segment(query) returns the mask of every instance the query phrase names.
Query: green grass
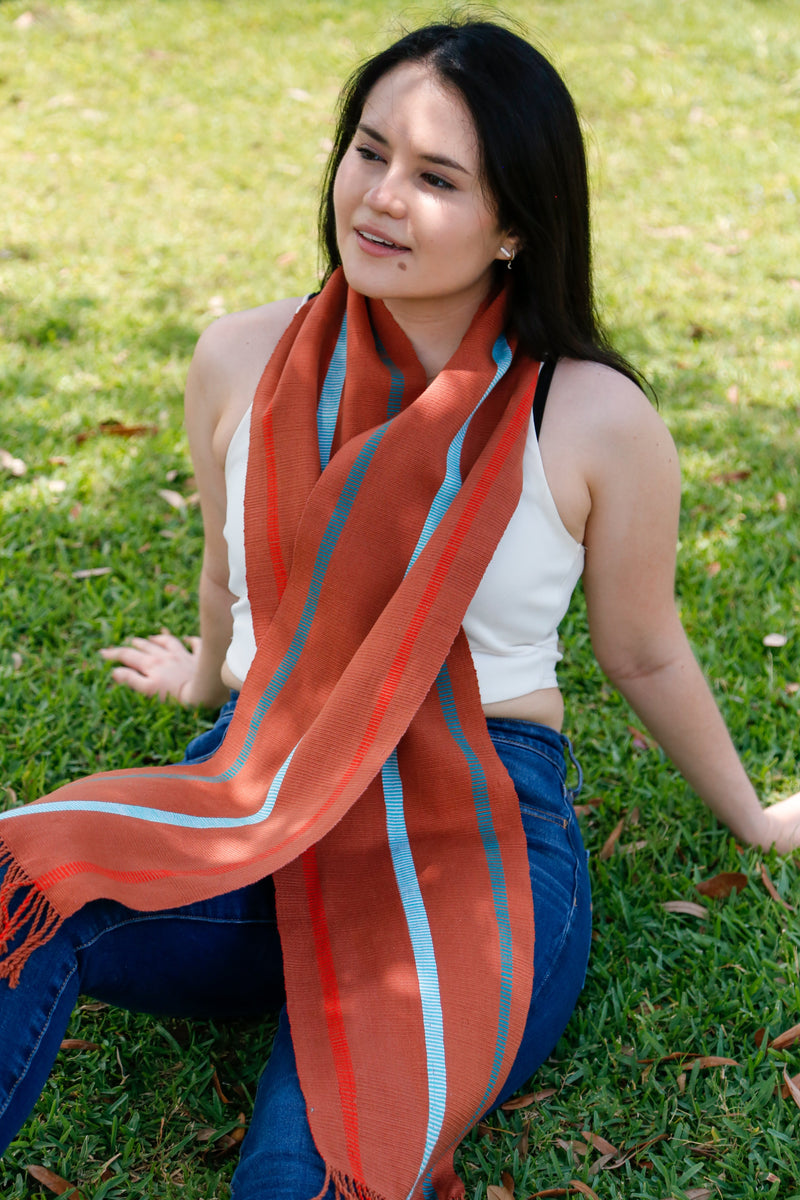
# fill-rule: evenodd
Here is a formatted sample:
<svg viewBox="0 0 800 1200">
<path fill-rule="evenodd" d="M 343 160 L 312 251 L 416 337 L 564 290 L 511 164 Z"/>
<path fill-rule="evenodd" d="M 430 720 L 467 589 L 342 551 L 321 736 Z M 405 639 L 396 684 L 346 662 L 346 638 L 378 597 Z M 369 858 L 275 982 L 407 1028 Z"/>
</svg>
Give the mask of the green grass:
<svg viewBox="0 0 800 1200">
<path fill-rule="evenodd" d="M 208 715 L 188 713 L 112 688 L 97 648 L 165 625 L 192 633 L 202 529 L 196 507 L 172 508 L 159 493 L 166 488 L 192 497 L 191 468 L 181 424 L 181 389 L 193 342 L 216 313 L 307 290 L 316 282 L 315 193 L 339 81 L 358 57 L 388 40 L 397 28 L 395 5 L 369 0 L 350 6 L 330 0 L 76 0 L 47 4 L 0 0 L 0 447 L 27 465 L 21 476 L 0 467 L 0 795 L 27 801 L 83 772 L 171 758 Z M 766 799 L 798 788 L 798 735 L 798 364 L 800 360 L 800 47 L 794 0 L 644 0 L 626 7 L 607 0 L 508 2 L 505 10 L 521 19 L 562 69 L 585 118 L 595 190 L 596 270 L 604 311 L 620 345 L 652 380 L 681 453 L 686 483 L 677 592 L 685 624 L 754 780 Z M 778 1093 L 782 1070 L 800 1072 L 800 1048 L 768 1049 L 755 1032 L 777 1033 L 799 1020 L 800 921 L 771 898 L 760 880 L 761 855 L 743 850 L 709 817 L 659 752 L 635 748 L 629 712 L 592 663 L 580 595 L 563 629 L 568 719 L 597 806 L 583 824 L 592 859 L 596 935 L 586 992 L 564 1038 L 531 1087 L 555 1093 L 516 1112 L 496 1116 L 465 1143 L 461 1156 L 470 1194 L 480 1199 L 508 1170 L 518 1198 L 582 1178 L 604 1198 L 659 1200 L 707 1187 L 715 1198 L 800 1197 L 796 1107 Z M 173 1023 L 83 1006 L 69 1033 L 98 1048 L 64 1051 L 32 1119 L 0 1167 L 3 1198 L 44 1196 L 24 1166 L 38 1163 L 80 1185 L 86 1198 L 225 1198 L 236 1154 L 223 1137 L 249 1109 L 270 1029 Z M 744 870 L 749 886 L 727 901 L 708 900 L 704 919 L 666 911 L 664 901 L 697 899 L 694 883 L 721 870 Z M 800 902 L 797 863 L 768 858 L 770 875 L 786 900 Z M 621 1152 L 594 1175 L 600 1151 L 572 1154 L 584 1130 L 601 1135 Z M 679 1052 L 735 1058 L 737 1066 L 703 1068 L 665 1056 Z M 627 822 L 614 855 L 603 862 L 598 851 L 621 818 Z M 108 422 L 147 428 L 127 438 L 107 432 Z M 411 24 L 436 10 L 423 4 L 403 13 Z M 789 638 L 782 649 L 762 645 L 770 631 Z"/>
</svg>

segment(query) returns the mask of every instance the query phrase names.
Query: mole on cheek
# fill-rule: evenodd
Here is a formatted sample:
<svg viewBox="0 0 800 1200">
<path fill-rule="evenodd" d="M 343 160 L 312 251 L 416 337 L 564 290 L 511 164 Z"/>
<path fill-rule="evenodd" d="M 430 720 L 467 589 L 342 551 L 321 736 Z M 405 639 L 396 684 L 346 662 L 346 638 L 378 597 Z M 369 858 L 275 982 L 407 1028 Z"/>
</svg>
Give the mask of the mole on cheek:
<svg viewBox="0 0 800 1200">
<path fill-rule="evenodd" d="M 405 271 L 407 268 L 407 264 L 403 261 L 401 261 L 397 264 L 399 269 Z"/>
</svg>

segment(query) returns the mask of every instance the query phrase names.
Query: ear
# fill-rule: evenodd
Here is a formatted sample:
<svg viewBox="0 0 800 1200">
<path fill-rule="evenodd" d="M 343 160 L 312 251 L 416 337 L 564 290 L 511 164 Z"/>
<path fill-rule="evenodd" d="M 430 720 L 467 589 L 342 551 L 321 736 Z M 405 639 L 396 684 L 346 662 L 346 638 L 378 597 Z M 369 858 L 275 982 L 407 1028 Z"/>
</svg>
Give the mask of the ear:
<svg viewBox="0 0 800 1200">
<path fill-rule="evenodd" d="M 521 250 L 521 239 L 514 232 L 509 232 L 503 237 L 498 252 L 495 257 L 498 261 L 503 262 L 510 265 Z"/>
</svg>

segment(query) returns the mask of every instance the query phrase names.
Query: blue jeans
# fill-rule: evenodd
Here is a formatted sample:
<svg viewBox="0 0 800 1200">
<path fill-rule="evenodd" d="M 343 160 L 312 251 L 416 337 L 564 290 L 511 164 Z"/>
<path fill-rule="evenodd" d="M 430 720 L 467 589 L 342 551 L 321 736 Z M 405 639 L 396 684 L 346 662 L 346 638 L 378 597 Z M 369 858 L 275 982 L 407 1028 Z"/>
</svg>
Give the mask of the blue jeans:
<svg viewBox="0 0 800 1200">
<path fill-rule="evenodd" d="M 157 913 L 138 913 L 110 900 L 92 902 L 66 921 L 51 941 L 32 955 L 15 990 L 0 980 L 0 1154 L 8 1147 L 33 1107 L 49 1073 L 79 993 L 132 1010 L 187 1017 L 250 1017 L 282 1009 L 274 1046 L 259 1083 L 254 1110 L 232 1186 L 232 1200 L 309 1200 L 323 1189 L 325 1171 L 309 1130 L 285 1009 L 282 964 L 271 879 L 201 903 Z M 567 739 L 547 728 L 509 719 L 488 721 L 494 745 L 516 786 L 528 843 L 536 927 L 533 992 L 524 1039 L 499 1103 L 523 1085 L 553 1050 L 566 1025 L 583 984 L 590 943 L 591 908 L 586 856 L 566 780 L 565 747 L 572 756 Z M 197 761 L 211 754 L 223 739 L 233 712 L 234 700 L 226 704 L 215 727 L 189 743 L 186 760 Z"/>
</svg>

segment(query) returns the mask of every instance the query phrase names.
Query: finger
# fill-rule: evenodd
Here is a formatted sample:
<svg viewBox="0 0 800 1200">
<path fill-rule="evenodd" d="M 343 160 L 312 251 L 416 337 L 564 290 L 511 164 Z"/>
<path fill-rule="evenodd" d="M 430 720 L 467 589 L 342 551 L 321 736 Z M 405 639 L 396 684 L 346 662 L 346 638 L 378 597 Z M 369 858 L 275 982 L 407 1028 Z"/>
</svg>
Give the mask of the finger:
<svg viewBox="0 0 800 1200">
<path fill-rule="evenodd" d="M 137 671 L 124 667 L 118 667 L 111 671 L 111 678 L 117 683 L 126 686 L 139 693 L 146 696 L 153 696 L 158 690 L 158 684 L 153 680 Z"/>
</svg>

